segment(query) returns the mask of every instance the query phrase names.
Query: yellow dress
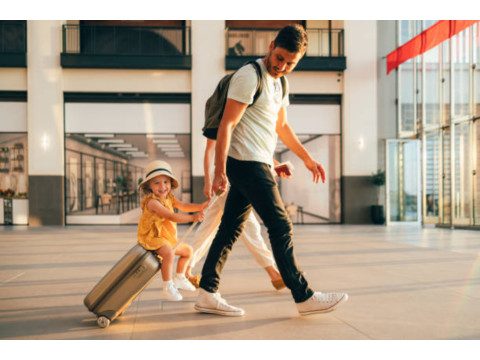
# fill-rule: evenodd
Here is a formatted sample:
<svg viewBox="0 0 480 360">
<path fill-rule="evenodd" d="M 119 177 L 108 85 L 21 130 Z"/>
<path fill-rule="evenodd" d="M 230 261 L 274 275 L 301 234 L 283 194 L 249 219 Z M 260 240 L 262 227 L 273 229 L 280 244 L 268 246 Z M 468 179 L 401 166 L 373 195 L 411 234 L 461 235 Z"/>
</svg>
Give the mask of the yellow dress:
<svg viewBox="0 0 480 360">
<path fill-rule="evenodd" d="M 164 218 L 159 217 L 156 213 L 151 212 L 147 207 L 147 203 L 151 199 L 159 200 L 161 204 L 169 209 L 173 212 L 174 210 L 175 199 L 174 195 L 170 193 L 166 199 L 162 199 L 153 194 L 149 194 L 144 196 L 141 203 L 142 213 L 139 222 L 137 234 L 138 243 L 147 250 L 156 250 L 165 245 L 172 247 L 177 243 L 177 228 L 176 223 Z"/>
</svg>

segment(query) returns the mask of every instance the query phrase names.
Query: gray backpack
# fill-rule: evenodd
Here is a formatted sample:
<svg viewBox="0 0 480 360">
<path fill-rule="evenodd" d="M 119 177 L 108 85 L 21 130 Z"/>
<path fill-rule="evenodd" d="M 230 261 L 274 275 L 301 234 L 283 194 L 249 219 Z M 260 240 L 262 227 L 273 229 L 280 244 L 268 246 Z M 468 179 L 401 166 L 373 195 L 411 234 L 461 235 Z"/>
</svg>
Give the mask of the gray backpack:
<svg viewBox="0 0 480 360">
<path fill-rule="evenodd" d="M 204 136 L 210 139 L 216 140 L 219 125 L 223 116 L 224 108 L 226 103 L 229 85 L 232 78 L 235 72 L 223 77 L 219 82 L 214 92 L 206 102 L 205 115 L 205 123 L 202 130 Z M 256 71 L 258 78 L 257 88 L 252 103 L 248 107 L 253 106 L 261 94 L 263 87 L 261 66 L 255 61 L 248 61 L 242 66 L 246 66 L 252 64 Z M 282 86 L 282 98 L 284 97 L 286 91 L 285 80 L 282 76 L 281 80 Z"/>
</svg>

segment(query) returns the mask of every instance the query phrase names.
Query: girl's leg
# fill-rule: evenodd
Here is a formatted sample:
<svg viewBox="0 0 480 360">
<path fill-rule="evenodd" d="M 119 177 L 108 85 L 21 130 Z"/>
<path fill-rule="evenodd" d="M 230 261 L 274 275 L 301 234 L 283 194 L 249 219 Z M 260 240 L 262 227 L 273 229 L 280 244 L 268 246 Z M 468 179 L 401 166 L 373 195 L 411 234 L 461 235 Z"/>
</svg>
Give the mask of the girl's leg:
<svg viewBox="0 0 480 360">
<path fill-rule="evenodd" d="M 162 264 L 161 269 L 162 279 L 164 282 L 167 281 L 172 280 L 172 273 L 173 267 L 174 255 L 173 251 L 170 246 L 166 245 L 165 245 L 160 248 L 156 250 L 156 253 L 162 257 Z"/>
<path fill-rule="evenodd" d="M 176 272 L 178 274 L 185 274 L 186 269 L 189 262 L 192 257 L 193 251 L 192 247 L 187 244 L 183 243 L 179 245 L 175 251 L 175 255 L 179 255 L 180 257 L 177 263 L 177 267 Z"/>
</svg>

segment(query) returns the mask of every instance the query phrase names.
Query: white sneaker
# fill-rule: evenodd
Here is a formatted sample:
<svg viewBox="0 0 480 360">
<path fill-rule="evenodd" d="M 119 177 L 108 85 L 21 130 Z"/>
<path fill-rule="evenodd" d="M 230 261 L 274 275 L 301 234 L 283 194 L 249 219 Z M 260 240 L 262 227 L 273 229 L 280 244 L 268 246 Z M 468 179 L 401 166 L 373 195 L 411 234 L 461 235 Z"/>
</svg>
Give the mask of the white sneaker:
<svg viewBox="0 0 480 360">
<path fill-rule="evenodd" d="M 196 302 L 194 306 L 195 310 L 201 312 L 221 315 L 228 316 L 241 316 L 245 314 L 244 310 L 230 305 L 221 297 L 220 293 L 210 293 L 200 288 L 199 295 Z"/>
<path fill-rule="evenodd" d="M 176 288 L 180 290 L 195 291 L 196 291 L 196 289 L 184 275 L 182 274 L 183 276 L 176 275 L 173 280 Z"/>
<path fill-rule="evenodd" d="M 181 294 L 179 293 L 177 289 L 173 283 L 167 284 L 164 283 L 163 292 L 163 294 L 166 299 L 170 301 L 181 301 L 183 298 Z"/>
<path fill-rule="evenodd" d="M 339 304 L 348 300 L 348 294 L 344 293 L 330 293 L 314 292 L 313 296 L 307 300 L 301 303 L 297 303 L 297 308 L 300 315 L 306 315 L 329 312 L 334 310 Z"/>
</svg>

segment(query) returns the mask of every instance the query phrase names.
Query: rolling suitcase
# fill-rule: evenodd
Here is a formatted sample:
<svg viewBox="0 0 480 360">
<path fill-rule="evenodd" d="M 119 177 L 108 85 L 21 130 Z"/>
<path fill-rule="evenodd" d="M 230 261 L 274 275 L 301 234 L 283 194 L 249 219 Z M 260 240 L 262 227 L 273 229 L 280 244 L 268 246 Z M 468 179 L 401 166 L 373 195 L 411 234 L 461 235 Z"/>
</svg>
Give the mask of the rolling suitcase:
<svg viewBox="0 0 480 360">
<path fill-rule="evenodd" d="M 136 297 L 150 282 L 161 269 L 161 264 L 160 260 L 154 252 L 145 250 L 141 246 L 137 244 L 106 274 L 84 299 L 84 303 L 88 310 L 97 315 L 97 323 L 101 328 L 105 328 L 114 320 L 124 312 L 125 310 Z"/>
</svg>

